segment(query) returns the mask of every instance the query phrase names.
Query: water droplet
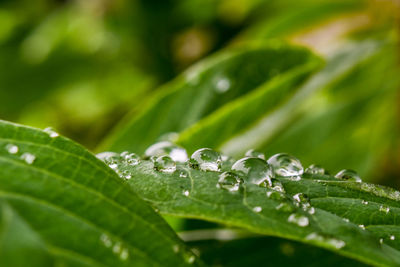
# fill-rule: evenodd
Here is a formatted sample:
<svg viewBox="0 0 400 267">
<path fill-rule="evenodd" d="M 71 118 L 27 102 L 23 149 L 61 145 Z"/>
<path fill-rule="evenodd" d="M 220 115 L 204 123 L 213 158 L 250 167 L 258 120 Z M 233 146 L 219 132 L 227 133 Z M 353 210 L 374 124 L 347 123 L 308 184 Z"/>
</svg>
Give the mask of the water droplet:
<svg viewBox="0 0 400 267">
<path fill-rule="evenodd" d="M 132 176 L 130 172 L 126 170 L 124 170 L 120 175 L 121 177 L 129 180 L 129 178 L 130 180 Z"/>
<path fill-rule="evenodd" d="M 258 206 L 257 206 L 252 209 L 254 213 L 255 212 L 258 213 L 262 211 L 262 207 Z"/>
<path fill-rule="evenodd" d="M 140 162 L 140 156 L 139 156 L 136 154 L 135 153 L 123 152 L 121 155 L 127 164 L 131 166 L 135 166 L 139 164 Z"/>
<path fill-rule="evenodd" d="M 116 242 L 118 243 L 115 243 L 112 249 L 113 253 L 117 254 L 121 253 L 122 249 L 122 244 L 120 242 Z"/>
<path fill-rule="evenodd" d="M 176 244 L 172 246 L 172 248 L 174 252 L 174 253 L 178 253 L 180 250 L 180 249 L 179 245 Z"/>
<path fill-rule="evenodd" d="M 386 206 L 381 205 L 379 209 L 379 211 L 383 212 L 388 213 L 390 212 L 390 208 Z"/>
<path fill-rule="evenodd" d="M 165 173 L 171 173 L 175 172 L 176 168 L 176 164 L 171 157 L 167 155 L 162 155 L 164 156 L 160 156 L 154 159 L 154 168 L 158 171 Z"/>
<path fill-rule="evenodd" d="M 383 238 L 380 238 L 379 240 L 380 244 L 383 244 Z"/>
<path fill-rule="evenodd" d="M 305 173 L 312 175 L 324 175 L 325 173 L 325 169 L 318 165 L 314 164 L 310 165 L 307 169 L 306 167 Z"/>
<path fill-rule="evenodd" d="M 280 211 L 287 212 L 292 212 L 294 209 L 294 207 L 288 203 L 284 202 L 280 203 L 278 206 L 277 205 L 275 209 Z"/>
<path fill-rule="evenodd" d="M 117 163 L 110 163 L 108 166 L 113 169 L 115 169 L 113 170 L 117 169 L 118 165 Z"/>
<path fill-rule="evenodd" d="M 311 207 L 311 204 L 309 199 L 307 195 L 302 193 L 298 193 L 293 196 L 294 203 L 297 207 L 301 207 L 304 211 L 308 211 Z"/>
<path fill-rule="evenodd" d="M 25 161 L 26 163 L 30 165 L 31 164 L 35 161 L 36 157 L 36 156 L 32 154 L 27 152 L 28 153 L 24 153 L 21 155 L 21 159 Z"/>
<path fill-rule="evenodd" d="M 347 223 L 351 221 L 347 218 L 343 218 L 343 221 L 347 222 Z"/>
<path fill-rule="evenodd" d="M 393 235 L 391 235 L 390 238 L 390 240 L 395 240 L 395 236 Z"/>
<path fill-rule="evenodd" d="M 188 190 L 185 190 L 183 193 L 184 196 L 188 197 L 190 193 Z"/>
<path fill-rule="evenodd" d="M 168 141 L 163 141 L 156 143 L 147 148 L 145 152 L 145 157 L 149 158 L 154 157 L 159 157 L 164 155 L 168 155 L 169 156 L 176 162 L 186 162 L 188 159 L 187 153 L 185 149 L 174 144 Z"/>
<path fill-rule="evenodd" d="M 108 235 L 104 234 L 103 233 L 100 237 L 101 242 L 107 247 L 111 247 L 112 246 L 112 242 Z"/>
<path fill-rule="evenodd" d="M 114 152 L 101 152 L 96 155 L 97 158 L 105 162 L 106 163 L 110 163 L 108 162 L 112 160 L 113 159 L 115 159 L 120 157 L 120 155 Z"/>
<path fill-rule="evenodd" d="M 188 176 L 188 172 L 185 170 L 181 169 L 180 171 L 179 169 L 179 177 L 182 178 L 187 178 Z"/>
<path fill-rule="evenodd" d="M 18 146 L 11 144 L 7 144 L 5 148 L 7 149 L 8 153 L 13 154 L 14 154 L 18 153 L 19 149 Z"/>
<path fill-rule="evenodd" d="M 368 201 L 362 200 L 362 204 L 367 205 L 368 205 Z"/>
<path fill-rule="evenodd" d="M 309 225 L 309 220 L 306 216 L 300 215 L 302 214 L 292 213 L 288 218 L 288 222 L 296 224 L 301 227 L 305 227 Z"/>
<path fill-rule="evenodd" d="M 279 192 L 285 193 L 285 190 L 282 184 L 279 180 L 272 178 L 271 180 L 272 186 L 271 184 L 271 189 L 272 189 Z"/>
<path fill-rule="evenodd" d="M 128 249 L 124 248 L 123 248 L 120 254 L 120 259 L 124 261 L 128 259 L 129 258 L 129 254 Z"/>
<path fill-rule="evenodd" d="M 336 249 L 340 249 L 344 247 L 346 244 L 344 241 L 334 238 L 316 233 L 310 233 L 306 238 L 306 240 L 310 240 L 324 243 Z"/>
<path fill-rule="evenodd" d="M 191 167 L 197 169 L 204 171 L 220 171 L 221 167 L 222 160 L 219 153 L 209 148 L 203 148 L 194 152 L 191 156 L 189 162 Z"/>
<path fill-rule="evenodd" d="M 230 89 L 231 85 L 231 83 L 229 79 L 224 77 L 225 78 L 219 78 L 216 82 L 216 88 L 215 88 L 217 93 L 224 93 Z"/>
<path fill-rule="evenodd" d="M 51 138 L 55 138 L 59 136 L 59 135 L 53 128 L 49 127 L 48 127 L 44 129 L 44 133 L 45 131 Z"/>
<path fill-rule="evenodd" d="M 249 150 L 245 153 L 246 158 L 247 157 L 257 157 L 261 159 L 265 160 L 265 155 L 263 153 L 253 150 L 255 149 L 251 149 Z"/>
<path fill-rule="evenodd" d="M 361 183 L 362 181 L 359 175 L 354 171 L 349 169 L 345 169 L 343 170 L 342 170 L 335 175 L 336 178 L 343 180 L 357 182 Z"/>
<path fill-rule="evenodd" d="M 240 178 L 235 174 L 231 172 L 224 172 L 219 175 L 219 179 L 217 185 L 218 188 L 221 188 L 229 191 L 234 192 L 238 191 L 242 182 Z"/>
<path fill-rule="evenodd" d="M 365 230 L 365 226 L 361 224 L 362 225 L 358 225 L 359 227 L 360 228 L 364 230 Z"/>
<path fill-rule="evenodd" d="M 239 160 L 234 163 L 231 169 L 245 180 L 250 182 L 254 184 L 260 185 L 265 184 L 265 186 L 272 186 L 271 177 L 271 169 L 269 165 L 263 160 L 259 158 L 253 157 L 246 157 Z"/>
<path fill-rule="evenodd" d="M 193 264 L 195 260 L 195 256 L 193 255 L 189 257 L 187 261 L 189 264 Z"/>
<path fill-rule="evenodd" d="M 282 193 L 284 192 L 276 191 L 267 191 L 266 194 L 268 198 L 276 200 L 282 200 L 286 198 L 284 194 Z"/>
<path fill-rule="evenodd" d="M 290 177 L 295 176 L 299 176 L 303 174 L 303 168 L 300 161 L 296 158 L 288 154 L 283 153 L 279 153 L 274 155 L 268 159 L 268 163 L 272 166 L 273 171 L 276 176 Z"/>
</svg>

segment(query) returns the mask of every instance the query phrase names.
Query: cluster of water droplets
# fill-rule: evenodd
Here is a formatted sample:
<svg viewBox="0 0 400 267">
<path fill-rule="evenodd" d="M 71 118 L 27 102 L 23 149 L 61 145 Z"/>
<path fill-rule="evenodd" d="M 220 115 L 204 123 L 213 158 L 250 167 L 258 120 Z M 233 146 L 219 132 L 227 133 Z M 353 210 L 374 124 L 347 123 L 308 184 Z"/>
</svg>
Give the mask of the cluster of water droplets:
<svg viewBox="0 0 400 267">
<path fill-rule="evenodd" d="M 183 179 L 188 178 L 191 174 L 191 169 L 207 172 L 215 172 L 219 174 L 215 186 L 220 189 L 235 194 L 244 190 L 247 185 L 257 186 L 265 189 L 266 197 L 277 202 L 276 211 L 287 213 L 287 221 L 301 227 L 306 227 L 310 225 L 312 218 L 316 211 L 307 195 L 300 193 L 292 195 L 287 194 L 282 182 L 286 180 L 299 181 L 304 178 L 312 178 L 321 181 L 325 179 L 332 180 L 331 176 L 325 176 L 329 173 L 320 166 L 314 164 L 305 169 L 297 158 L 285 153 L 276 154 L 268 158 L 263 153 L 252 150 L 247 151 L 244 157 L 236 161 L 209 148 L 202 148 L 197 150 L 189 157 L 185 149 L 169 141 L 161 141 L 149 147 L 141 158 L 135 153 L 124 152 L 120 154 L 107 152 L 96 155 L 104 161 L 123 178 L 130 179 L 131 173 L 118 170 L 119 164 L 134 166 L 146 161 L 152 163 L 154 171 L 166 174 L 174 174 Z M 312 233 L 306 238 L 313 241 L 325 243 L 339 249 L 346 245 L 343 241 L 318 233 Z M 342 181 L 361 183 L 361 177 L 353 170 L 343 169 L 333 177 Z M 255 205 L 249 208 L 255 213 L 263 213 L 263 205 Z M 390 208 L 382 205 L 378 210 L 383 213 L 390 213 Z M 190 189 L 183 189 L 182 196 L 190 197 Z M 363 201 L 362 204 L 368 205 L 368 201 Z M 16 150 L 10 147 L 11 152 Z M 362 224 L 360 228 L 366 228 Z"/>
</svg>

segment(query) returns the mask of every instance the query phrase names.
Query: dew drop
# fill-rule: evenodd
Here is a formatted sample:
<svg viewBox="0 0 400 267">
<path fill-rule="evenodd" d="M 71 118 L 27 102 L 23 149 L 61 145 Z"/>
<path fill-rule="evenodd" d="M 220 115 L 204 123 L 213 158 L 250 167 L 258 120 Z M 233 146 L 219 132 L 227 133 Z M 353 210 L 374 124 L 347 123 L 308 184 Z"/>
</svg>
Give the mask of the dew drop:
<svg viewBox="0 0 400 267">
<path fill-rule="evenodd" d="M 179 169 L 179 177 L 182 178 L 187 178 L 188 176 L 188 172 L 185 170 L 181 169 L 180 171 Z"/>
<path fill-rule="evenodd" d="M 121 253 L 122 249 L 122 244 L 120 242 L 116 242 L 118 243 L 115 243 L 112 249 L 113 253 L 117 254 Z"/>
<path fill-rule="evenodd" d="M 48 134 L 51 138 L 55 138 L 59 136 L 59 135 L 52 127 L 48 127 L 44 129 L 44 132 Z"/>
<path fill-rule="evenodd" d="M 114 152 L 101 152 L 96 155 L 97 158 L 107 163 L 113 159 L 115 158 L 119 158 L 120 157 L 119 154 L 118 154 Z"/>
<path fill-rule="evenodd" d="M 219 179 L 217 185 L 218 188 L 221 188 L 227 190 L 231 192 L 235 192 L 239 190 L 240 189 L 240 185 L 242 182 L 240 178 L 235 174 L 231 172 L 226 172 L 228 171 L 224 172 L 219 175 Z"/>
<path fill-rule="evenodd" d="M 386 213 L 386 214 L 390 212 L 390 208 L 386 206 L 381 205 L 379 209 L 379 211 Z"/>
<path fill-rule="evenodd" d="M 296 158 L 288 154 L 283 153 L 279 153 L 272 156 L 268 159 L 268 163 L 272 166 L 273 171 L 276 176 L 290 177 L 295 176 L 299 176 L 303 174 L 303 168 L 300 161 Z"/>
<path fill-rule="evenodd" d="M 282 200 L 286 198 L 284 194 L 282 193 L 284 192 L 276 191 L 267 191 L 266 194 L 269 199 L 280 200 Z"/>
<path fill-rule="evenodd" d="M 364 230 L 365 230 L 365 226 L 361 224 L 362 225 L 358 225 L 359 227 L 360 228 Z"/>
<path fill-rule="evenodd" d="M 110 247 L 112 246 L 112 242 L 108 235 L 104 234 L 103 233 L 100 237 L 101 242 L 105 245 L 103 246 Z"/>
<path fill-rule="evenodd" d="M 254 184 L 261 185 L 272 186 L 271 177 L 271 169 L 269 165 L 263 160 L 259 158 L 253 157 L 245 157 L 235 162 L 232 167 L 231 170 L 236 173 L 240 176 L 245 180 L 249 182 Z"/>
<path fill-rule="evenodd" d="M 126 170 L 124 170 L 121 174 L 120 176 L 123 178 L 128 179 L 128 180 L 131 179 L 132 176 L 130 172 Z"/>
<path fill-rule="evenodd" d="M 307 169 L 306 167 L 305 173 L 312 175 L 324 175 L 325 173 L 325 169 L 318 165 L 314 164 L 310 165 Z"/>
<path fill-rule="evenodd" d="M 154 159 L 154 168 L 158 171 L 165 173 L 171 173 L 175 172 L 176 168 L 176 164 L 174 160 L 169 156 L 167 155 L 162 155 L 164 156 L 160 156 Z"/>
<path fill-rule="evenodd" d="M 306 240 L 310 240 L 319 242 L 324 243 L 336 249 L 340 249 L 344 247 L 346 244 L 344 241 L 334 238 L 316 233 L 310 233 L 306 238 Z"/>
<path fill-rule="evenodd" d="M 24 153 L 21 155 L 21 159 L 25 161 L 26 163 L 30 165 L 31 164 L 35 161 L 36 157 L 36 156 L 32 154 L 27 152 L 28 153 Z"/>
<path fill-rule="evenodd" d="M 367 205 L 368 205 L 368 201 L 362 200 L 362 204 Z"/>
<path fill-rule="evenodd" d="M 246 158 L 247 157 L 257 157 L 261 159 L 265 160 L 265 155 L 263 153 L 253 150 L 255 149 L 251 149 L 249 150 L 245 153 Z"/>
<path fill-rule="evenodd" d="M 342 170 L 335 175 L 335 177 L 341 180 L 343 180 L 357 182 L 361 183 L 362 181 L 359 175 L 354 171 L 349 169 L 346 169 Z"/>
<path fill-rule="evenodd" d="M 311 207 L 311 204 L 309 199 L 307 195 L 302 193 L 298 193 L 293 196 L 294 203 L 297 207 L 301 207 L 304 211 L 307 211 L 311 214 L 313 214 L 315 211 L 315 209 Z M 312 208 L 311 213 L 310 213 L 310 209 Z"/>
<path fill-rule="evenodd" d="M 380 239 L 379 240 L 380 244 L 383 244 L 383 238 L 382 238 Z"/>
<path fill-rule="evenodd" d="M 19 149 L 18 146 L 11 144 L 7 144 L 6 147 L 5 147 L 8 152 L 8 153 L 13 154 L 14 154 L 18 153 Z"/>
<path fill-rule="evenodd" d="M 131 166 L 135 166 L 139 164 L 140 162 L 140 156 L 139 156 L 136 154 L 135 153 L 123 152 L 121 155 L 127 164 Z"/>
<path fill-rule="evenodd" d="M 172 251 L 173 249 L 174 253 L 178 253 L 180 250 L 180 249 L 179 245 L 176 244 L 172 246 Z"/>
<path fill-rule="evenodd" d="M 254 213 L 255 212 L 258 213 L 262 211 L 262 207 L 258 206 L 257 206 L 252 209 Z"/>
<path fill-rule="evenodd" d="M 174 144 L 168 141 L 163 141 L 156 143 L 147 148 L 145 152 L 145 157 L 149 158 L 154 157 L 159 157 L 164 155 L 168 155 L 169 156 L 176 162 L 186 162 L 188 159 L 187 153 L 185 149 Z"/>
<path fill-rule="evenodd" d="M 390 238 L 390 240 L 395 240 L 395 236 L 393 235 L 391 235 Z"/>
<path fill-rule="evenodd" d="M 288 222 L 296 224 L 301 227 L 305 227 L 309 225 L 309 220 L 306 216 L 300 215 L 302 214 L 292 213 L 288 218 Z"/>
<path fill-rule="evenodd" d="M 124 248 L 123 248 L 120 254 L 120 259 L 124 261 L 128 259 L 129 258 L 129 254 L 128 249 Z"/>
<path fill-rule="evenodd" d="M 198 169 L 202 171 L 216 171 L 214 172 L 220 171 L 221 167 L 222 160 L 220 154 L 217 152 L 209 148 L 203 148 L 194 152 L 191 156 L 189 162 L 190 166 L 195 169 Z"/>
<path fill-rule="evenodd" d="M 219 78 L 216 82 L 215 89 L 217 93 L 224 93 L 230 89 L 231 85 L 231 83 L 229 79 L 224 77 L 225 78 Z"/>
<path fill-rule="evenodd" d="M 184 196 L 188 197 L 190 193 L 188 190 L 185 190 L 183 193 Z"/>
<path fill-rule="evenodd" d="M 280 211 L 287 212 L 293 212 L 294 208 L 293 206 L 288 203 L 284 202 L 280 203 L 278 206 L 277 205 L 275 209 Z"/>
</svg>

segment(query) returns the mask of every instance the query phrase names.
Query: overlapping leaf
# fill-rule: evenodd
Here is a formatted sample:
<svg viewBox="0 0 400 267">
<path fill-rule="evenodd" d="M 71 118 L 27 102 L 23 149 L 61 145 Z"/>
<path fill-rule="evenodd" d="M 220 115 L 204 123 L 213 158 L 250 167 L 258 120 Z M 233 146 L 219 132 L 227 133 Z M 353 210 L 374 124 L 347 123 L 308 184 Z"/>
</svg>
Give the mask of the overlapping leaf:
<svg viewBox="0 0 400 267">
<path fill-rule="evenodd" d="M 113 171 L 82 147 L 50 131 L 46 132 L 1 121 L 0 126 L 0 206 L 1 210 L 0 225 L 0 266 L 51 266 L 55 265 L 78 266 L 170 266 L 189 265 L 195 258 L 160 217 L 117 177 Z"/>
</svg>

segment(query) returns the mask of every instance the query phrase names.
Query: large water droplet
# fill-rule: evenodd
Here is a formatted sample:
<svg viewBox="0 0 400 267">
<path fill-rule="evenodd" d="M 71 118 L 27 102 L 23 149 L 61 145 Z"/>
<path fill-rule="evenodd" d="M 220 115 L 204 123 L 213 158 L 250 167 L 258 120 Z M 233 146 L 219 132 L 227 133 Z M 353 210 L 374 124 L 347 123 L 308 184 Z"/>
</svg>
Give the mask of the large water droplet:
<svg viewBox="0 0 400 267">
<path fill-rule="evenodd" d="M 343 170 L 342 170 L 335 175 L 336 178 L 343 180 L 357 182 L 361 183 L 362 181 L 359 175 L 354 171 L 349 169 L 345 169 Z"/>
<path fill-rule="evenodd" d="M 224 172 L 219 175 L 219 179 L 217 185 L 218 188 L 221 188 L 229 191 L 234 192 L 238 191 L 242 182 L 240 178 L 235 174 L 231 172 Z"/>
<path fill-rule="evenodd" d="M 296 224 L 301 227 L 305 227 L 309 225 L 309 219 L 305 216 L 300 214 L 294 213 L 288 217 L 288 222 Z"/>
<path fill-rule="evenodd" d="M 277 176 L 290 177 L 295 176 L 299 176 L 303 174 L 303 168 L 300 161 L 296 158 L 288 154 L 283 153 L 279 153 L 272 156 L 268 159 L 268 163 L 271 165 L 275 175 Z"/>
<path fill-rule="evenodd" d="M 163 141 L 154 144 L 147 148 L 146 152 L 145 150 L 145 155 L 147 158 L 163 156 L 164 155 L 168 155 L 176 162 L 186 162 L 188 159 L 187 153 L 185 149 L 174 144 L 168 141 Z"/>
<path fill-rule="evenodd" d="M 18 146 L 17 146 L 13 144 L 7 144 L 6 147 L 5 147 L 8 152 L 8 153 L 13 154 L 14 154 L 18 153 L 19 149 Z"/>
<path fill-rule="evenodd" d="M 232 171 L 236 173 L 240 176 L 245 180 L 249 182 L 254 184 L 261 185 L 264 183 L 268 186 L 272 186 L 271 177 L 271 169 L 269 165 L 263 160 L 259 158 L 253 157 L 245 157 L 235 162 L 232 167 Z"/>
<path fill-rule="evenodd" d="M 36 157 L 36 156 L 30 153 L 26 152 L 27 153 L 23 153 L 21 156 L 21 159 L 25 161 L 26 163 L 30 165 L 31 164 L 35 161 Z"/>
<path fill-rule="evenodd" d="M 59 136 L 59 135 L 52 127 L 48 127 L 44 129 L 44 133 L 45 131 L 51 138 L 55 138 Z"/>
<path fill-rule="evenodd" d="M 220 171 L 222 161 L 219 153 L 209 148 L 203 148 L 194 152 L 191 156 L 189 162 L 191 167 L 197 169 L 204 171 Z"/>
<path fill-rule="evenodd" d="M 324 175 L 325 173 L 325 169 L 318 165 L 314 164 L 310 165 L 307 169 L 306 167 L 305 173 L 312 175 Z"/>
<path fill-rule="evenodd" d="M 168 155 L 165 155 L 154 158 L 154 168 L 158 171 L 166 173 L 171 173 L 175 172 L 176 168 L 176 164 L 174 160 L 169 156 Z"/>
<path fill-rule="evenodd" d="M 245 153 L 246 158 L 247 157 L 257 157 L 261 159 L 265 160 L 265 155 L 263 153 L 253 150 L 255 149 L 251 149 L 249 150 Z"/>
</svg>

